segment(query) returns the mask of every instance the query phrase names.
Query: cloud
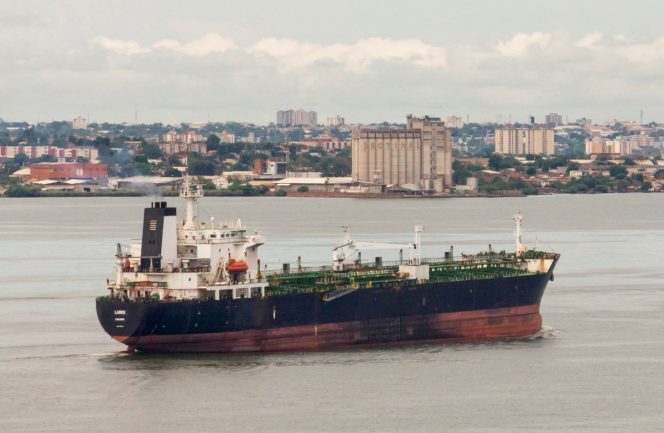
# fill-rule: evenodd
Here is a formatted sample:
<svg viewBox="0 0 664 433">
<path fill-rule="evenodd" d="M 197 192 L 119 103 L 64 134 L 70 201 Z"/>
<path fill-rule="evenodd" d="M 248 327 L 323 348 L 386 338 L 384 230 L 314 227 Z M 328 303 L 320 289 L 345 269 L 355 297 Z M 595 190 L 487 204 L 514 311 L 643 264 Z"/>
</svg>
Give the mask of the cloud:
<svg viewBox="0 0 664 433">
<path fill-rule="evenodd" d="M 575 46 L 580 48 L 584 48 L 591 49 L 596 48 L 596 44 L 601 41 L 602 37 L 602 33 L 598 32 L 594 32 L 586 35 L 576 42 Z"/>
<path fill-rule="evenodd" d="M 418 39 L 396 39 L 373 37 L 358 40 L 350 44 L 332 44 L 324 45 L 298 41 L 290 39 L 264 38 L 260 40 L 248 49 L 249 53 L 276 60 L 282 69 L 287 70 L 301 69 L 315 64 L 328 62 L 341 65 L 346 71 L 358 73 L 367 72 L 374 63 L 381 62 L 393 62 L 410 64 L 425 68 L 440 68 L 446 66 L 446 56 L 445 49 L 426 44 Z"/>
<path fill-rule="evenodd" d="M 230 38 L 223 37 L 217 33 L 211 32 L 199 38 L 184 44 L 174 39 L 166 39 L 156 42 L 153 46 L 154 49 L 163 49 L 172 51 L 189 56 L 203 57 L 212 54 L 218 53 L 222 54 L 230 50 L 238 48 L 235 42 Z"/>
<path fill-rule="evenodd" d="M 522 33 L 518 33 L 510 39 L 506 41 L 499 41 L 496 47 L 497 51 L 501 54 L 508 57 L 516 57 L 526 55 L 531 46 L 537 46 L 541 49 L 545 49 L 551 42 L 551 34 L 547 33 L 535 32 L 530 34 Z"/>
<path fill-rule="evenodd" d="M 226 53 L 231 50 L 239 50 L 247 56 L 272 62 L 282 71 L 287 72 L 326 63 L 340 65 L 346 72 L 361 73 L 369 71 L 372 65 L 381 62 L 408 64 L 427 69 L 438 69 L 446 66 L 446 52 L 445 48 L 429 45 L 418 39 L 396 39 L 373 37 L 358 40 L 348 44 L 335 43 L 325 45 L 270 37 L 261 39 L 252 45 L 244 48 L 238 46 L 233 39 L 211 32 L 189 42 L 183 42 L 170 38 L 159 40 L 147 48 L 141 46 L 137 41 L 112 39 L 104 36 L 98 36 L 93 39 L 93 44 L 116 54 L 126 56 L 162 51 L 166 51 L 187 56 L 200 57 Z"/>
<path fill-rule="evenodd" d="M 128 40 L 113 39 L 102 36 L 97 36 L 92 41 L 92 43 L 107 50 L 120 55 L 129 56 L 146 53 L 150 51 L 149 50 L 142 48 L 136 41 Z"/>
<path fill-rule="evenodd" d="M 400 119 L 403 111 L 437 114 L 468 112 L 477 119 L 495 119 L 495 113 L 512 113 L 515 117 L 557 110 L 570 115 L 597 117 L 600 112 L 632 112 L 636 106 L 654 114 L 659 109 L 664 87 L 664 32 L 652 37 L 617 37 L 611 33 L 592 32 L 572 34 L 563 29 L 549 32 L 516 33 L 503 38 L 445 45 L 415 38 L 367 37 L 327 43 L 292 38 L 236 36 L 210 30 L 188 38 L 164 35 L 150 39 L 126 36 L 116 39 L 102 33 L 49 45 L 54 32 L 32 33 L 20 44 L 0 44 L 0 56 L 8 61 L 0 64 L 6 82 L 25 83 L 40 82 L 42 87 L 32 88 L 32 101 L 69 99 L 73 115 L 92 103 L 87 96 L 102 85 L 107 90 L 90 110 L 102 113 L 124 112 L 127 108 L 115 100 L 120 93 L 154 119 L 205 118 L 208 112 L 225 119 L 270 120 L 274 109 L 285 106 L 302 106 L 323 111 L 334 110 L 358 120 Z M 17 86 L 0 86 L 0 99 L 17 102 L 25 114 L 39 103 L 28 104 Z"/>
<path fill-rule="evenodd" d="M 660 64 L 664 62 L 664 37 L 660 37 L 654 40 L 635 43 L 626 43 L 618 45 L 615 49 L 616 53 L 624 58 L 629 62 L 642 65 Z"/>
</svg>

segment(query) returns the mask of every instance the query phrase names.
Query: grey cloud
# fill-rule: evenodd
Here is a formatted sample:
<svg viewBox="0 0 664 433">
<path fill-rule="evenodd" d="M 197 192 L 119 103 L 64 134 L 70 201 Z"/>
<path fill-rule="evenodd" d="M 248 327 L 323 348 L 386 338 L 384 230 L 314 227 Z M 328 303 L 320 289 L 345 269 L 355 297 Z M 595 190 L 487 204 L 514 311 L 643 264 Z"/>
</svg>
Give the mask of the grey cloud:
<svg viewBox="0 0 664 433">
<path fill-rule="evenodd" d="M 554 110 L 580 116 L 621 116 L 645 106 L 647 112 L 657 113 L 663 90 L 664 40 L 660 36 L 631 35 L 616 39 L 611 32 L 589 29 L 581 34 L 564 30 L 518 31 L 454 43 L 415 32 L 363 34 L 348 28 L 348 35 L 297 37 L 287 31 L 259 33 L 260 23 L 237 34 L 226 26 L 183 17 L 184 26 L 177 26 L 178 17 L 158 15 L 159 22 L 143 17 L 146 25 L 135 31 L 127 26 L 104 24 L 83 18 L 95 16 L 95 11 L 86 6 L 79 16 L 80 26 L 55 7 L 44 6 L 57 20 L 36 15 L 40 21 L 21 32 L 13 28 L 1 28 L 0 55 L 0 117 L 33 120 L 70 117 L 90 112 L 94 120 L 132 120 L 135 106 L 139 112 L 139 120 L 175 122 L 193 120 L 230 120 L 271 121 L 276 110 L 288 106 L 316 109 L 323 116 L 338 113 L 357 121 L 402 120 L 405 113 L 454 114 L 470 113 L 475 120 L 494 120 L 496 114 L 514 113 L 514 117 Z M 14 15 L 30 22 L 30 16 L 20 12 Z M 112 13 L 117 23 L 122 11 Z M 134 24 L 141 20 L 129 17 Z"/>
</svg>

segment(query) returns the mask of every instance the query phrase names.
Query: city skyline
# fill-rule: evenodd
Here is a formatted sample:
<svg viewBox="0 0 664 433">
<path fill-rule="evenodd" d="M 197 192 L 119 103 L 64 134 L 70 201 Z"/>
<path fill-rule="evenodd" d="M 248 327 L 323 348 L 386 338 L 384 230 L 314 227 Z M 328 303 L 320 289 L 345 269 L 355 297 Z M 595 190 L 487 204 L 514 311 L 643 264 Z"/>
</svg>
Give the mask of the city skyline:
<svg viewBox="0 0 664 433">
<path fill-rule="evenodd" d="M 664 7 L 660 2 L 644 1 L 637 6 L 620 3 L 563 1 L 545 5 L 513 0 L 492 4 L 469 4 L 459 1 L 400 3 L 386 10 L 374 2 L 355 4 L 341 0 L 335 8 L 308 8 L 309 2 L 287 1 L 274 5 L 265 1 L 240 6 L 230 2 L 195 1 L 185 10 L 176 2 L 144 3 L 116 2 L 99 6 L 80 2 L 12 2 L 0 5 L 0 54 L 5 61 L 0 69 L 0 118 L 9 121 L 45 121 L 85 117 L 92 121 L 151 123 L 155 122 L 246 121 L 266 124 L 274 120 L 274 113 L 283 107 L 307 107 L 318 112 L 322 119 L 340 112 L 350 123 L 400 121 L 405 114 L 456 115 L 478 122 L 496 121 L 499 116 L 525 122 L 531 113 L 542 122 L 546 113 L 557 112 L 572 119 L 588 117 L 599 123 L 613 118 L 637 120 L 644 109 L 644 122 L 664 119 L 664 110 L 659 102 L 664 94 L 664 79 L 659 72 L 664 64 L 664 36 L 657 19 Z"/>
</svg>

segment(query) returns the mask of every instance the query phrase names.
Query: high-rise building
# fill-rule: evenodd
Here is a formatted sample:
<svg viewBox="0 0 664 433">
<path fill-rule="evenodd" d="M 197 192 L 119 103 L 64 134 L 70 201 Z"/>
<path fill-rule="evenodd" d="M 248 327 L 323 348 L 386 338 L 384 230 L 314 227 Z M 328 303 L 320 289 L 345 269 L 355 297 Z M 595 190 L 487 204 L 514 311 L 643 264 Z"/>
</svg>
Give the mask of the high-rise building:
<svg viewBox="0 0 664 433">
<path fill-rule="evenodd" d="M 281 110 L 277 112 L 277 125 L 286 127 L 293 126 L 307 126 L 312 127 L 317 125 L 317 113 L 314 111 L 306 111 L 302 109 L 296 110 Z"/>
<path fill-rule="evenodd" d="M 414 189 L 441 192 L 451 186 L 451 133 L 439 119 L 427 117 L 419 118 L 408 116 L 408 129 L 382 129 L 354 128 L 352 135 L 352 175 L 354 181 L 365 182 L 394 186 L 398 185 Z"/>
<path fill-rule="evenodd" d="M 338 115 L 330 117 L 327 118 L 327 125 L 331 127 L 339 126 L 345 124 L 345 118 Z"/>
<path fill-rule="evenodd" d="M 55 158 L 61 161 L 69 160 L 77 160 L 78 156 L 84 158 L 92 162 L 96 162 L 99 157 L 99 152 L 97 148 L 90 146 L 74 146 L 67 148 L 61 148 L 54 146 L 26 146 L 21 145 L 17 146 L 0 146 L 0 160 L 13 159 L 20 154 L 27 155 L 29 158 L 34 159 L 47 155 Z"/>
<path fill-rule="evenodd" d="M 72 122 L 72 128 L 75 130 L 83 129 L 87 129 L 87 119 L 81 117 L 81 116 L 77 116 Z"/>
<path fill-rule="evenodd" d="M 562 124 L 563 120 L 562 115 L 555 113 L 550 113 L 545 116 L 545 123 L 548 125 L 552 125 L 557 126 Z"/>
<path fill-rule="evenodd" d="M 451 128 L 463 128 L 464 124 L 463 118 L 459 116 L 456 116 L 452 115 L 454 116 L 449 116 L 445 118 L 444 122 L 446 127 Z"/>
<path fill-rule="evenodd" d="M 174 143 L 178 142 L 185 143 L 192 143 L 205 141 L 205 139 L 202 135 L 195 131 L 190 130 L 180 133 L 174 130 L 171 130 L 163 135 L 162 138 L 163 142 Z"/>
<path fill-rule="evenodd" d="M 280 126 L 289 126 L 293 124 L 293 114 L 294 114 L 293 110 L 281 110 L 277 112 L 277 125 Z"/>
<path fill-rule="evenodd" d="M 605 154 L 615 156 L 627 156 L 632 155 L 637 148 L 648 146 L 652 146 L 654 143 L 654 138 L 646 135 L 635 135 L 631 136 L 616 137 L 612 140 L 597 136 L 585 140 L 585 153 L 592 156 Z"/>
<path fill-rule="evenodd" d="M 511 126 L 507 126 L 503 128 L 496 128 L 495 133 L 495 152 L 503 154 L 520 155 L 534 154 L 535 155 L 550 155 L 554 154 L 554 134 L 553 129 L 537 126 L 530 128 L 518 128 Z"/>
</svg>

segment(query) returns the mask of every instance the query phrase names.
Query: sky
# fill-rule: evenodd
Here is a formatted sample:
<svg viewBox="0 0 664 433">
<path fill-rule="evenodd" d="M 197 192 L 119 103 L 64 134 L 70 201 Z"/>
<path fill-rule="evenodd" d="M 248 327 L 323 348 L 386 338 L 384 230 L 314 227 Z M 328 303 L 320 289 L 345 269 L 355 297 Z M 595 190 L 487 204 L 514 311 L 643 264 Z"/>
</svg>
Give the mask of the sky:
<svg viewBox="0 0 664 433">
<path fill-rule="evenodd" d="M 616 1 L 565 0 L 419 1 L 330 0 L 228 1 L 223 0 L 151 1 L 64 1 L 0 0 L 0 118 L 9 121 L 70 120 L 79 115 L 98 122 L 155 122 L 244 121 L 264 124 L 276 120 L 276 110 L 301 108 L 318 111 L 319 121 L 337 114 L 352 122 L 404 121 L 407 114 L 439 116 L 459 115 L 472 121 L 525 121 L 531 113 L 540 122 L 546 113 L 557 112 L 572 120 L 585 116 L 599 122 L 613 119 L 638 120 L 642 109 L 645 121 L 664 121 L 664 0 Z"/>
</svg>

